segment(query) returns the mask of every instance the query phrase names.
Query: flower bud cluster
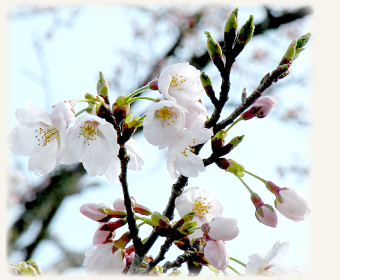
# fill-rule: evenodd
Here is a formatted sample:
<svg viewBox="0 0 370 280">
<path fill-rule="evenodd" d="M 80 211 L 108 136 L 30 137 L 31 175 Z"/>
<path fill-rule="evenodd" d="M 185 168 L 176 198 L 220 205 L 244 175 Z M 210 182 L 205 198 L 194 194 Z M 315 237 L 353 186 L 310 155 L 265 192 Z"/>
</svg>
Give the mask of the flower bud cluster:
<svg viewBox="0 0 370 280">
<path fill-rule="evenodd" d="M 123 234 L 120 238 L 116 239 L 116 230 L 127 224 L 126 216 L 127 216 L 126 208 L 123 197 L 118 197 L 113 203 L 113 208 L 103 204 L 91 203 L 86 203 L 80 207 L 80 212 L 87 217 L 100 223 L 94 234 L 92 242 L 94 247 L 85 253 L 85 259 L 83 264 L 86 268 L 87 273 L 91 275 L 120 275 L 124 270 L 129 268 L 135 254 L 133 246 L 126 247 L 131 240 L 130 232 L 129 231 Z M 136 202 L 136 201 L 132 196 L 131 198 L 133 211 L 137 214 L 140 214 L 146 216 L 153 215 L 149 208 Z"/>
</svg>

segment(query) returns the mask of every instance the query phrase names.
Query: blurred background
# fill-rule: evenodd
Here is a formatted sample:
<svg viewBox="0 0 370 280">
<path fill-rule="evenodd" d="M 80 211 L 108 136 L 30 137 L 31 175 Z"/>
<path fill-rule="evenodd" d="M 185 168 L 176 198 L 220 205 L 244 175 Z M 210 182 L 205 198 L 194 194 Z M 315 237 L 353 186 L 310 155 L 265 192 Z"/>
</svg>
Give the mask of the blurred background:
<svg viewBox="0 0 370 280">
<path fill-rule="evenodd" d="M 25 108 L 27 100 L 51 113 L 51 106 L 60 101 L 82 98 L 88 92 L 95 95 L 99 71 L 103 72 L 110 85 L 111 104 L 119 94 L 127 94 L 155 79 L 166 66 L 187 61 L 210 77 L 217 97 L 221 82 L 216 68 L 209 60 L 204 31 L 209 31 L 216 40 L 222 43 L 224 23 L 236 6 L 239 8 L 239 26 L 243 25 L 250 15 L 254 15 L 255 35 L 237 59 L 232 70 L 230 97 L 220 119 L 227 117 L 240 102 L 243 87 L 251 94 L 266 73 L 274 70 L 291 41 L 309 32 L 313 34 L 305 50 L 293 64 L 291 74 L 268 89 L 264 94 L 275 97 L 278 103 L 268 117 L 239 123 L 228 134 L 227 141 L 238 135 L 245 135 L 243 142 L 227 156 L 242 164 L 249 171 L 282 187 L 291 187 L 304 194 L 312 201 L 310 178 L 312 158 L 311 141 L 313 132 L 311 78 L 314 40 L 312 8 L 296 5 L 280 6 L 210 5 L 138 5 L 128 4 L 90 5 L 28 6 L 14 6 L 8 13 L 7 24 L 9 53 L 8 58 L 9 82 L 7 135 L 17 124 L 14 114 L 17 108 Z M 17 156 L 8 151 L 6 204 L 7 210 L 7 260 L 12 264 L 31 259 L 39 263 L 44 274 L 83 275 L 87 273 L 82 265 L 85 252 L 92 247 L 92 238 L 98 224 L 79 213 L 79 206 L 89 202 L 111 205 L 122 193 L 121 187 L 108 182 L 105 177 L 89 177 L 80 165 L 59 166 L 46 177 L 37 177 L 27 169 L 28 158 Z M 291 250 L 280 262 L 300 266 L 305 271 L 310 270 L 313 253 L 311 237 L 315 209 L 306 221 L 296 223 L 279 214 L 278 228 L 269 228 L 258 222 L 254 214 L 255 209 L 249 198 L 249 193 L 236 177 L 219 169 L 216 165 L 210 165 L 199 177 L 189 179 L 188 187 L 201 186 L 212 189 L 224 206 L 224 216 L 238 218 L 240 231 L 239 236 L 226 244 L 232 257 L 247 263 L 249 254 L 267 253 L 277 240 L 291 242 Z M 128 171 L 129 192 L 137 201 L 154 211 L 163 212 L 174 182 L 166 170 L 166 150 L 159 150 L 146 141 L 140 131 L 134 135 L 136 147 L 146 162 L 141 172 Z M 273 205 L 274 196 L 257 180 L 245 174 L 244 180 L 268 204 Z M 135 116 L 143 114 L 151 104 L 146 100 L 131 106 Z M 183 252 L 173 246 L 167 254 L 165 261 L 172 261 Z M 149 253 L 156 257 L 165 238 L 159 238 Z M 143 226 L 139 229 L 141 238 L 148 236 L 152 228 Z M 211 116 L 214 107 L 204 94 L 203 101 Z M 205 159 L 212 152 L 208 143 L 199 155 Z M 157 91 L 145 91 L 142 96 L 161 97 Z M 200 275 L 213 275 L 211 271 L 204 267 Z M 243 273 L 243 267 L 231 261 L 232 266 Z M 181 268 L 183 276 L 188 274 L 186 265 Z"/>
</svg>

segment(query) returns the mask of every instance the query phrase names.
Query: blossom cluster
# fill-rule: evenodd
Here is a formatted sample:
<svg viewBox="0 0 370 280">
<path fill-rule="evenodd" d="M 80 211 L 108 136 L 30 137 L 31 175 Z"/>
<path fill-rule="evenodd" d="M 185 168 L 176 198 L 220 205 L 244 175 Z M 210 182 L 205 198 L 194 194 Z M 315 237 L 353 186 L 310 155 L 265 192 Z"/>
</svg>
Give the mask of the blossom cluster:
<svg viewBox="0 0 370 280">
<path fill-rule="evenodd" d="M 186 62 L 169 66 L 161 72 L 158 78 L 158 90 L 164 96 L 165 100 L 161 100 L 150 107 L 143 123 L 143 129 L 144 135 L 147 141 L 160 149 L 168 148 L 167 163 L 167 169 L 172 178 L 179 177 L 180 174 L 187 177 L 197 177 L 199 173 L 205 170 L 203 162 L 201 158 L 193 153 L 194 151 L 192 147 L 204 143 L 210 139 L 212 135 L 211 129 L 204 128 L 207 111 L 201 100 L 204 90 L 200 78 L 200 71 Z"/>
<path fill-rule="evenodd" d="M 101 118 L 93 114 L 86 114 L 76 118 L 73 108 L 74 102 L 60 102 L 53 106 L 51 115 L 43 109 L 27 101 L 27 107 L 24 109 L 17 109 L 15 116 L 20 123 L 13 129 L 8 137 L 9 148 L 13 153 L 24 156 L 29 156 L 28 168 L 37 175 L 43 176 L 53 171 L 58 164 L 72 164 L 77 162 L 81 162 L 89 175 L 93 177 L 97 175 L 105 175 L 112 183 L 119 183 L 118 177 L 121 172 L 120 162 L 117 156 L 120 147 L 117 142 L 117 133 L 112 124 Z M 140 170 L 143 164 L 143 160 L 134 147 L 135 142 L 132 137 L 125 145 L 130 156 L 130 160 L 128 168 L 132 170 Z M 73 122 L 73 126 L 69 127 Z"/>
</svg>

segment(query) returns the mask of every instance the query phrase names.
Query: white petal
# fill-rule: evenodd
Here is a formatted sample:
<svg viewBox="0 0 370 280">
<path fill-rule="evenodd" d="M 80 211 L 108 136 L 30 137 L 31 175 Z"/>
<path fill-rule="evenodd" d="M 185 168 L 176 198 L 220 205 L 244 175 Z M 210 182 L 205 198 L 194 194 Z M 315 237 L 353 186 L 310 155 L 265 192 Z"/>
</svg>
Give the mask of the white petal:
<svg viewBox="0 0 370 280">
<path fill-rule="evenodd" d="M 28 166 L 29 170 L 33 172 L 39 176 L 43 176 L 51 172 L 55 167 L 57 163 L 58 143 L 56 139 L 47 144 L 46 146 L 36 146 L 31 153 L 29 160 Z"/>
<path fill-rule="evenodd" d="M 110 182 L 118 184 L 120 183 L 119 177 L 121 173 L 121 164 L 119 159 L 116 154 L 115 156 L 113 153 L 111 160 L 110 164 L 109 164 L 105 173 L 106 176 Z"/>
</svg>

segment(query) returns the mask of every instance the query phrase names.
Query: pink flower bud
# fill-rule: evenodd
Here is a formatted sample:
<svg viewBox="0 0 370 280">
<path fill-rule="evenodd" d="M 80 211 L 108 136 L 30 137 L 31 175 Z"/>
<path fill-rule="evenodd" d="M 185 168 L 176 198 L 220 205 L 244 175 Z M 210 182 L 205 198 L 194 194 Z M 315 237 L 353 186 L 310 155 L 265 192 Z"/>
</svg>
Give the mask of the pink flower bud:
<svg viewBox="0 0 370 280">
<path fill-rule="evenodd" d="M 276 213 L 273 208 L 269 205 L 264 203 L 260 196 L 256 193 L 251 194 L 251 200 L 256 208 L 256 210 L 255 215 L 258 221 L 268 226 L 272 227 L 276 227 L 277 225 L 277 218 Z"/>
<path fill-rule="evenodd" d="M 212 239 L 217 240 L 221 240 L 226 241 L 234 239 L 238 234 L 239 233 L 239 229 L 237 226 L 237 219 L 233 218 L 222 217 L 217 217 L 212 220 L 209 224 L 209 229 L 208 234 Z"/>
<path fill-rule="evenodd" d="M 277 217 L 276 213 L 272 207 L 273 206 L 267 205 L 269 204 L 264 204 L 264 205 L 258 208 L 255 213 L 257 220 L 267 226 L 269 226 L 275 228 L 277 225 L 278 220 Z"/>
<path fill-rule="evenodd" d="M 224 241 L 219 240 L 221 241 L 208 241 L 205 245 L 204 249 L 204 253 L 205 257 L 209 263 L 210 264 L 214 267 L 219 270 L 225 270 L 228 266 L 230 257 L 224 242 Z"/>
<path fill-rule="evenodd" d="M 301 221 L 306 219 L 311 212 L 311 210 L 307 200 L 302 194 L 290 188 L 282 188 L 279 193 L 275 202 L 275 206 L 279 212 L 288 218 L 294 221 Z"/>
<path fill-rule="evenodd" d="M 113 232 L 111 231 L 102 230 L 102 227 L 105 226 L 106 223 L 100 223 L 99 226 L 95 232 L 93 239 L 93 245 L 98 245 L 106 243 L 106 242 L 112 238 L 113 238 Z"/>
<path fill-rule="evenodd" d="M 275 99 L 269 96 L 265 96 L 257 99 L 250 109 L 242 114 L 242 118 L 245 120 L 248 120 L 256 116 L 258 118 L 263 118 L 267 116 L 275 105 L 276 105 L 276 103 Z"/>
<path fill-rule="evenodd" d="M 109 215 L 106 212 L 108 208 L 109 207 L 103 204 L 91 203 L 85 203 L 87 204 L 83 204 L 80 208 L 80 212 L 87 217 L 95 221 L 102 222 L 102 221 L 106 221 L 109 219 Z"/>
</svg>

